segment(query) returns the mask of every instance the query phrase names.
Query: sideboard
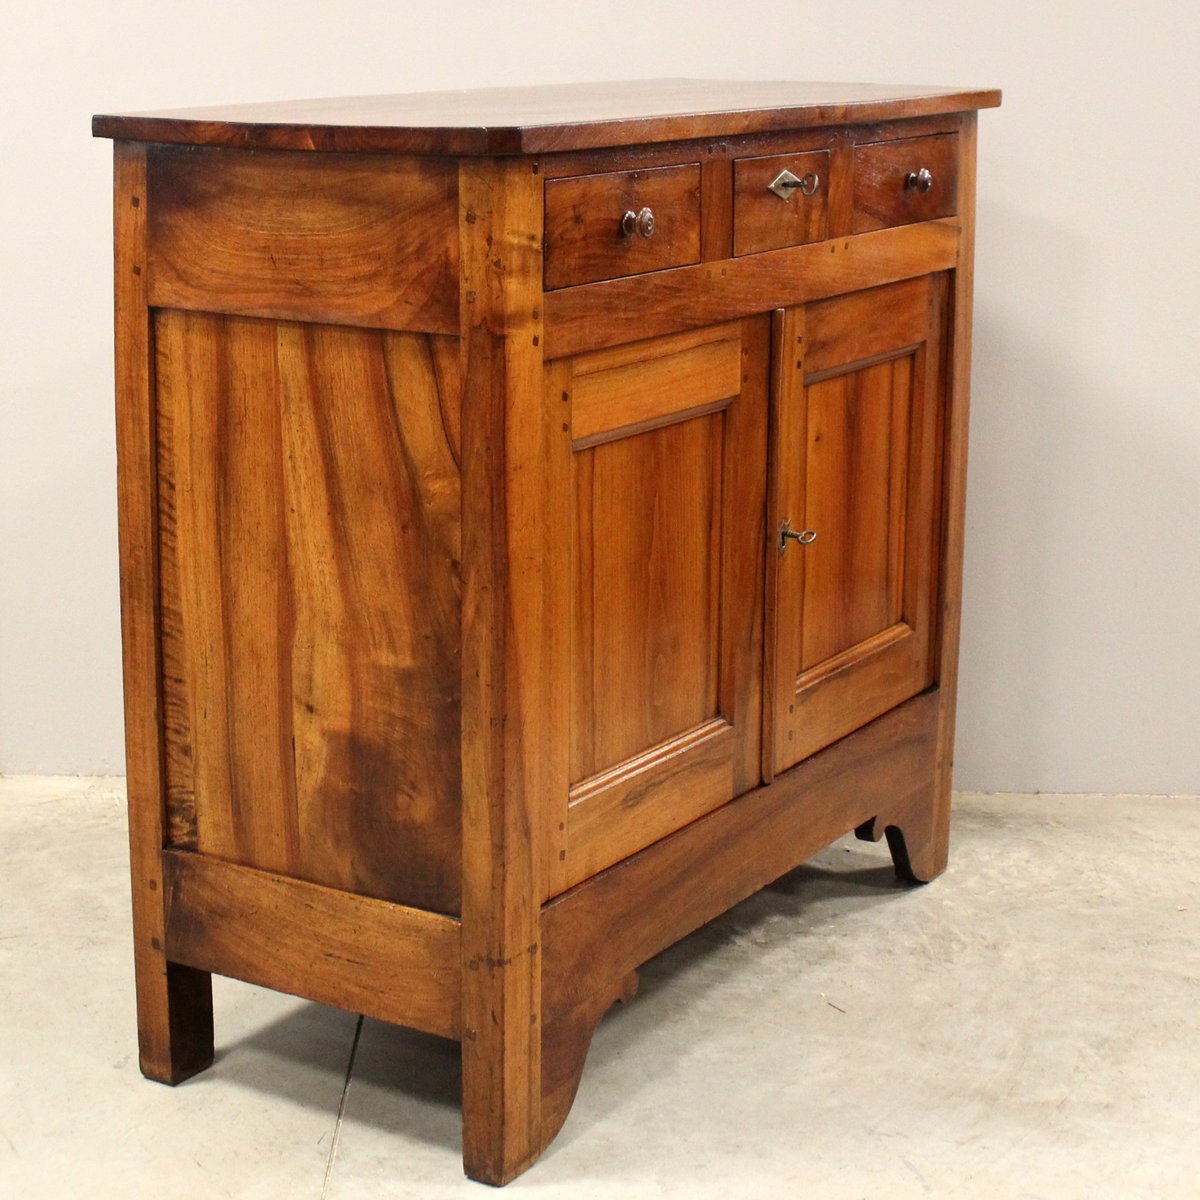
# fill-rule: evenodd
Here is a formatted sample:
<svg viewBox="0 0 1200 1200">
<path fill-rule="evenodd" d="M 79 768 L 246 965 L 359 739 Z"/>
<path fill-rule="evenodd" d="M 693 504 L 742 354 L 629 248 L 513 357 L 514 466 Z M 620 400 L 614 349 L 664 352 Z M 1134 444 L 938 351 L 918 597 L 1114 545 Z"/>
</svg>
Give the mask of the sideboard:
<svg viewBox="0 0 1200 1200">
<path fill-rule="evenodd" d="M 849 831 L 887 840 L 900 875 L 927 882 L 945 867 L 949 827 L 967 443 L 977 110 L 999 104 L 998 91 L 676 80 L 315 101 L 95 117 L 94 133 L 115 139 L 116 384 L 122 620 L 135 958 L 141 1066 L 147 1077 L 176 1084 L 213 1061 L 211 973 L 228 975 L 462 1042 L 463 1161 L 470 1177 L 501 1185 L 531 1165 L 567 1118 L 595 1026 L 611 1003 L 633 997 L 638 965 Z"/>
</svg>

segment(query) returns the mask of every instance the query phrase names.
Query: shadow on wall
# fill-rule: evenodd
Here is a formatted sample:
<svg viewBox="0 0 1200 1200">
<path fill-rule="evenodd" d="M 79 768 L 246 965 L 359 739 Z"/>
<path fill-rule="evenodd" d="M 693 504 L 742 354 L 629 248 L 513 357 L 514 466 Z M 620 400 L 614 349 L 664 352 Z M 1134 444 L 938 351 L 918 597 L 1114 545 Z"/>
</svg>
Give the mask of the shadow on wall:
<svg viewBox="0 0 1200 1200">
<path fill-rule="evenodd" d="M 1114 319 L 1113 281 L 1095 278 L 1095 250 L 1063 224 L 1031 223 L 1027 212 L 983 202 L 980 207 L 980 274 L 987 281 L 977 297 L 956 783 L 960 789 L 1155 793 L 1188 790 L 1185 779 L 1200 780 L 1200 687 L 1200 661 L 1195 598 L 1200 592 L 1200 556 L 1194 548 L 1200 493 L 1195 430 L 1178 418 L 1178 398 L 1138 390 L 1138 360 L 1172 353 L 1169 344 L 1137 345 L 1154 314 L 1124 313 L 1122 345 L 1113 345 L 1099 319 Z M 1023 245 L 1021 261 L 989 262 L 991 246 Z"/>
</svg>

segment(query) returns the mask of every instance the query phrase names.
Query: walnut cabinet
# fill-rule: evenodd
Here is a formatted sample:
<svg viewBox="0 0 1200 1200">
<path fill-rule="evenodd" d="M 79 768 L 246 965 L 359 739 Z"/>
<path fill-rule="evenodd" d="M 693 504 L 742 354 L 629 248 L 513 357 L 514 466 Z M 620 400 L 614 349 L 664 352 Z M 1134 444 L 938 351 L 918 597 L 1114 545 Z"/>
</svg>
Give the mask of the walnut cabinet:
<svg viewBox="0 0 1200 1200">
<path fill-rule="evenodd" d="M 211 972 L 222 973 L 462 1041 L 464 1150 L 468 1175 L 501 1184 L 531 1165 L 567 1117 L 595 1025 L 614 1000 L 632 998 L 639 964 L 850 830 L 888 840 L 900 874 L 924 882 L 943 870 L 947 856 L 967 433 L 976 111 L 1000 102 L 994 91 L 671 81 L 332 101 L 95 118 L 96 133 L 114 138 L 120 549 L 136 974 L 142 1071 L 175 1084 L 212 1062 Z"/>
</svg>

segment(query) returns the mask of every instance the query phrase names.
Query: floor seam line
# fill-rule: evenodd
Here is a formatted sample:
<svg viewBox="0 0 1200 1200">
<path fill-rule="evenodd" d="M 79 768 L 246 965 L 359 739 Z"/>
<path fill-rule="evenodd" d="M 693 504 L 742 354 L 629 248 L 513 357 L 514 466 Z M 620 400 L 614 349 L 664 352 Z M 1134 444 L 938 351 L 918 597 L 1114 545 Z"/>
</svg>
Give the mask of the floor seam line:
<svg viewBox="0 0 1200 1200">
<path fill-rule="evenodd" d="M 364 1017 L 360 1014 L 357 1019 L 344 1081 L 335 1121 L 335 1125 L 319 1200 L 326 1200 L 339 1145 L 357 1051 L 363 1026 Z"/>
</svg>

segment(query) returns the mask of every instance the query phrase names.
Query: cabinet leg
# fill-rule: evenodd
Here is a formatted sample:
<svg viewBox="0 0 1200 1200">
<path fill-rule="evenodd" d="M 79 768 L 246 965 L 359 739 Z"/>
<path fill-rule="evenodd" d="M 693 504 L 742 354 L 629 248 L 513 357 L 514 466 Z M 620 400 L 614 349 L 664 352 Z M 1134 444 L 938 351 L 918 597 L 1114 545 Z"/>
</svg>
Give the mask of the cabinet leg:
<svg viewBox="0 0 1200 1200">
<path fill-rule="evenodd" d="M 860 840 L 876 842 L 885 835 L 898 877 L 910 883 L 928 883 L 944 871 L 948 858 L 950 803 L 948 796 L 942 804 L 931 787 L 929 794 L 891 812 L 877 816 L 859 826 L 855 832 Z"/>
<path fill-rule="evenodd" d="M 508 1183 L 531 1166 L 559 1132 L 572 1106 L 595 1029 L 606 1011 L 617 1001 L 628 1002 L 637 993 L 637 973 L 632 973 L 545 1023 L 540 1049 L 540 1102 L 526 1103 L 522 1085 L 531 1056 L 518 1053 L 505 1055 L 503 1038 L 476 1037 L 464 1043 L 463 1147 L 465 1173 L 472 1179 L 498 1187 Z M 484 1059 L 489 1041 L 491 1054 L 499 1054 L 501 1062 L 489 1065 Z M 476 1074 L 492 1081 L 486 1090 L 471 1083 Z M 505 1075 L 509 1077 L 511 1099 L 506 1100 Z"/>
<path fill-rule="evenodd" d="M 616 1002 L 629 1003 L 637 992 L 638 983 L 637 972 L 631 972 L 609 987 L 595 994 L 566 1012 L 559 1015 L 545 1025 L 542 1052 L 542 1147 L 547 1146 L 561 1130 L 575 1098 L 594 1032 L 605 1013 Z"/>
<path fill-rule="evenodd" d="M 495 1186 L 503 1186 L 528 1168 L 540 1154 L 540 1027 L 537 1003 L 538 974 L 528 955 L 505 960 L 494 954 L 488 962 L 475 955 L 468 959 L 464 983 L 464 1023 L 462 1049 L 463 1166 L 468 1178 Z"/>
<path fill-rule="evenodd" d="M 170 1085 L 175 1085 L 210 1066 L 214 1055 L 211 977 L 209 973 L 169 962 L 158 951 L 150 950 L 137 964 L 137 991 L 139 1058 L 141 1071 L 147 1078 Z"/>
<path fill-rule="evenodd" d="M 155 819 L 158 805 L 135 801 L 131 783 L 130 825 L 133 934 L 140 1071 L 149 1079 L 174 1086 L 210 1066 L 214 1057 L 211 973 L 168 961 L 165 953 L 167 904 L 160 841 L 160 826 Z"/>
</svg>

